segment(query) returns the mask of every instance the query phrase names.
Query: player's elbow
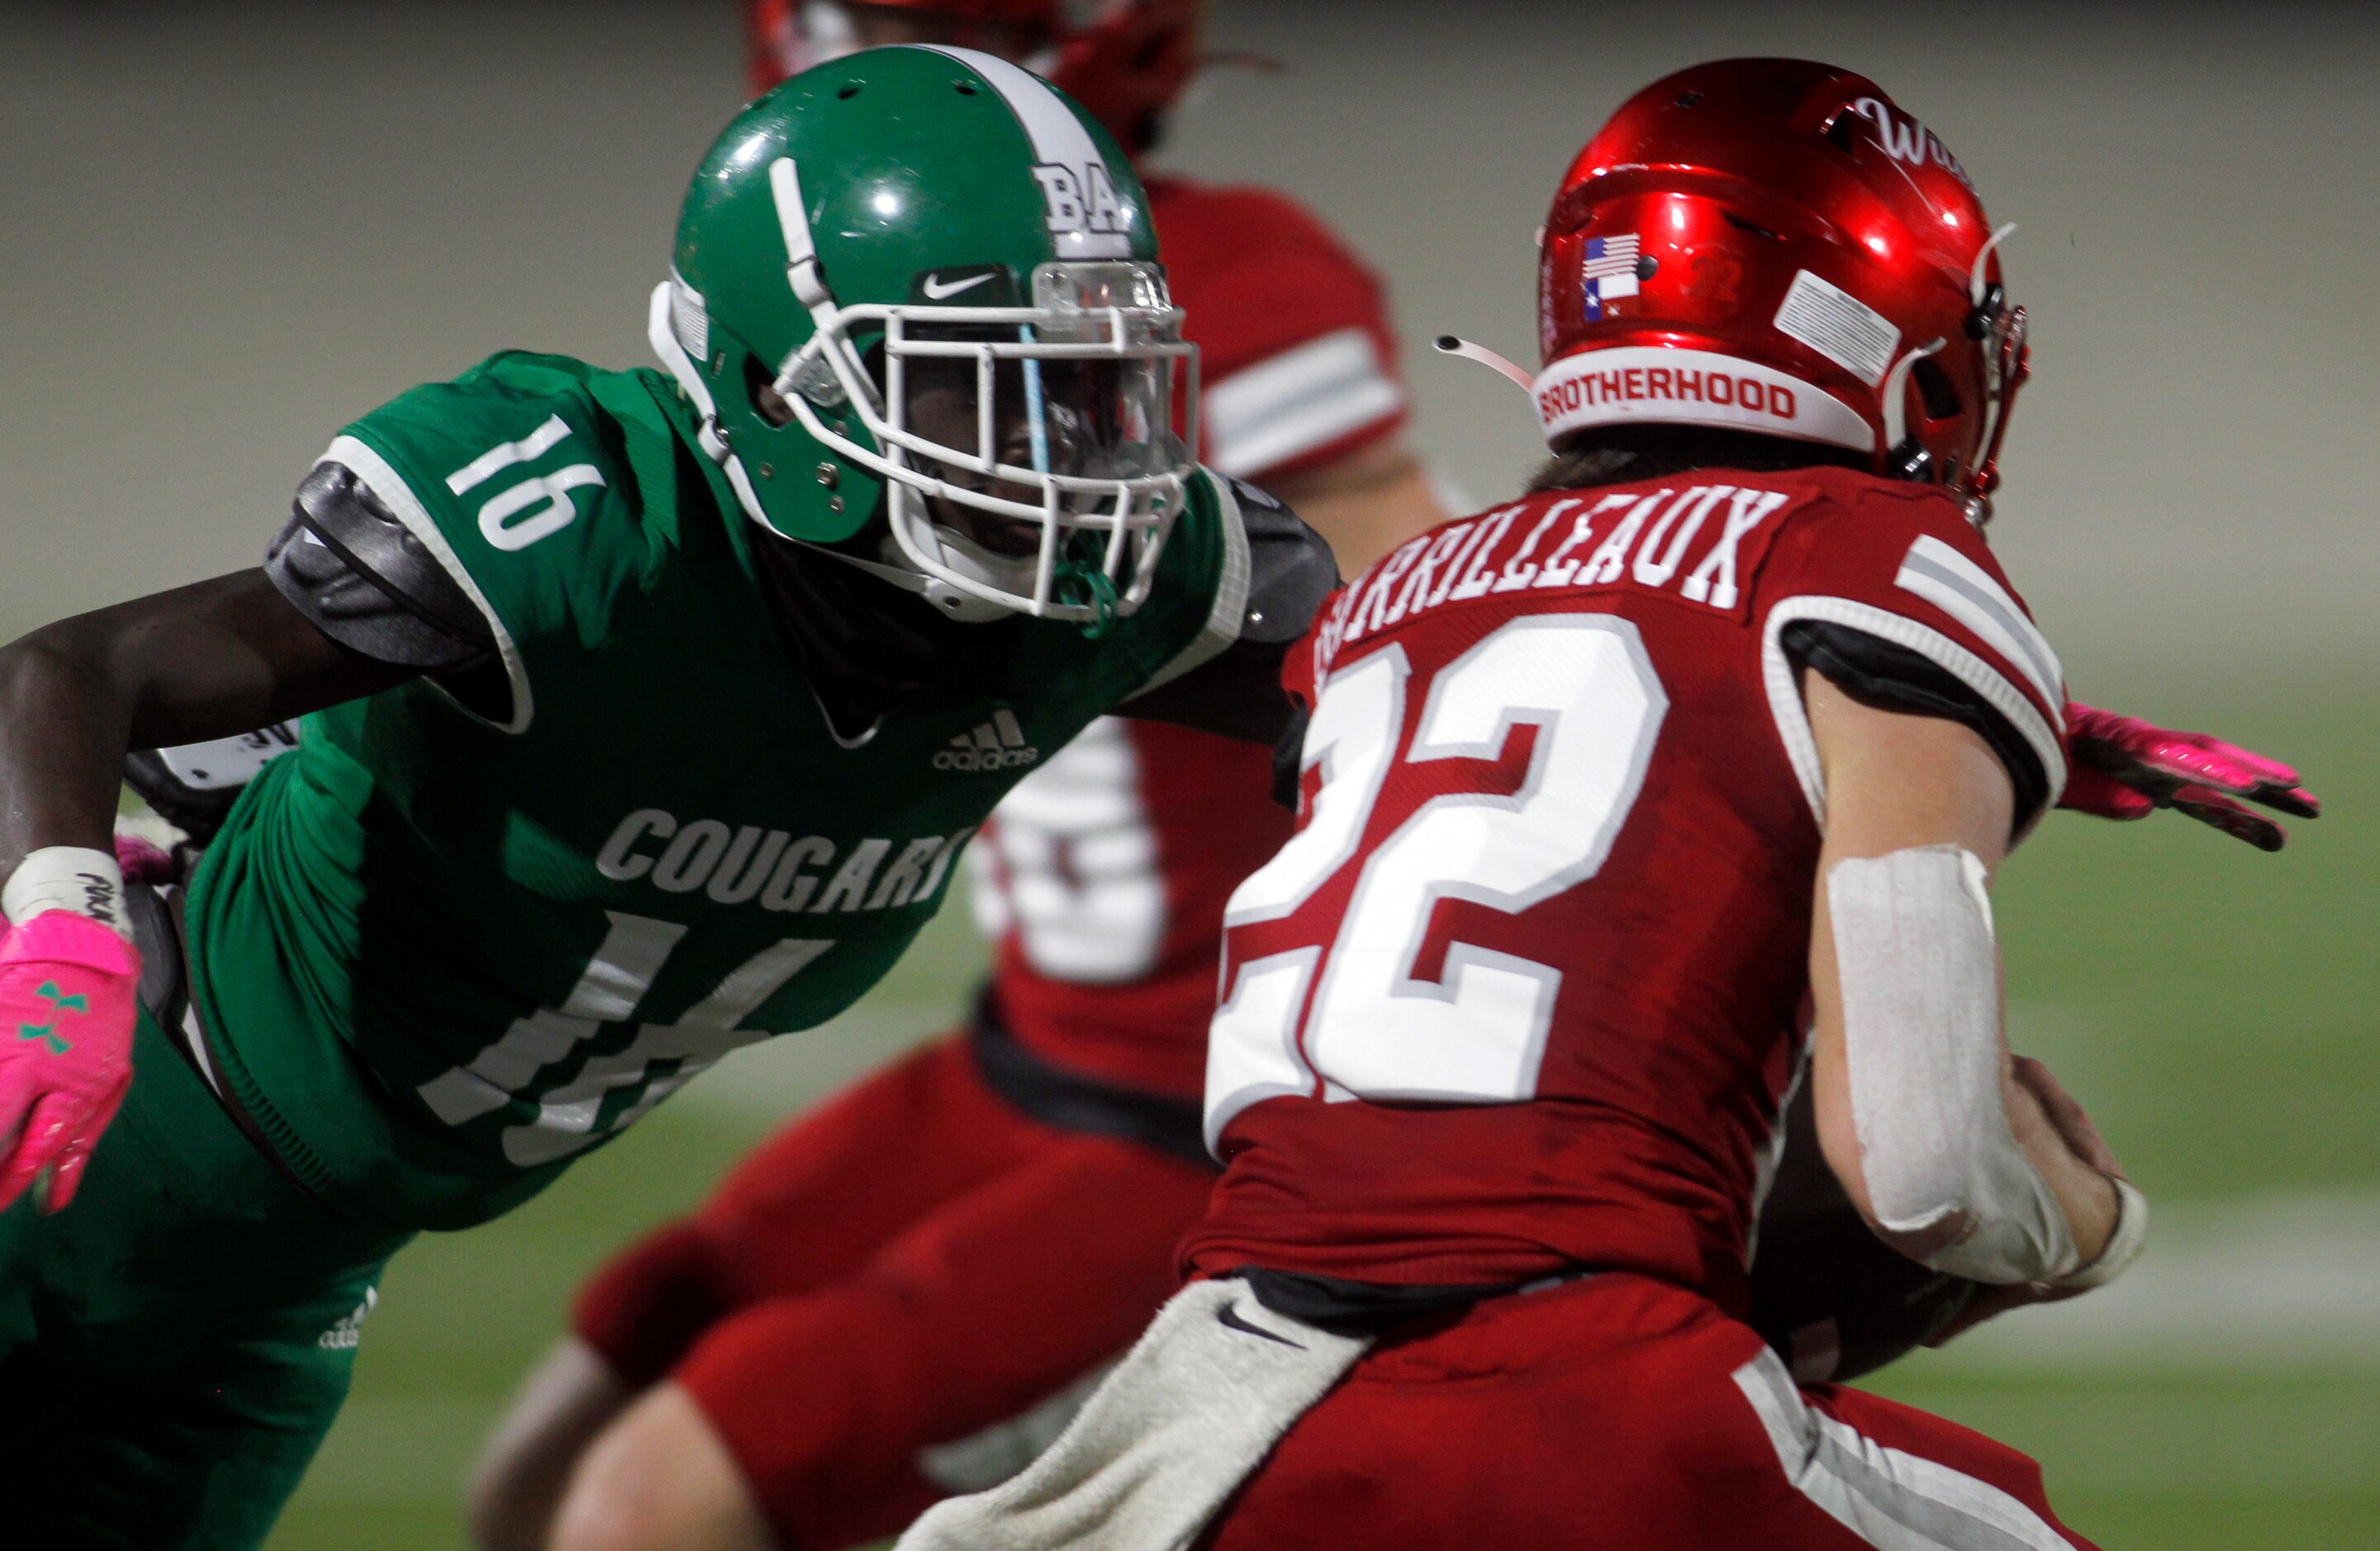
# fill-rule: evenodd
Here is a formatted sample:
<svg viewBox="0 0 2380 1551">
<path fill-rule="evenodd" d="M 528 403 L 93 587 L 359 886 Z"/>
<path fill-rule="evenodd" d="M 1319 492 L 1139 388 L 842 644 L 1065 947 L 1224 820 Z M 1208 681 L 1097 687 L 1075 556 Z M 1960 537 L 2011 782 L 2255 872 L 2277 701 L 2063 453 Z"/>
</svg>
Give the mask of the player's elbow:
<svg viewBox="0 0 2380 1551">
<path fill-rule="evenodd" d="M 1979 1204 L 1962 1173 L 1927 1167 L 1927 1160 L 1893 1159 L 1869 1170 L 1878 1177 L 1866 1181 L 1863 1213 L 1871 1227 L 1885 1242 L 1903 1255 L 1936 1266 L 1943 1253 L 1973 1237 L 1981 1222 Z"/>
<path fill-rule="evenodd" d="M 561 1342 L 536 1369 L 507 1416 L 484 1447 L 467 1490 L 468 1520 L 479 1551 L 545 1551 L 560 1505 L 589 1449 L 638 1394 L 588 1345 L 574 1338 Z"/>
<path fill-rule="evenodd" d="M 1890 1248 L 1930 1267 L 1986 1283 L 2015 1283 L 2056 1274 L 2071 1260 L 2071 1247 L 2056 1198 L 2016 1142 L 2006 1116 L 1989 1103 L 1989 1086 L 1961 1102 L 1960 1084 L 1895 1083 L 1884 1093 L 1870 1080 L 1864 1104 L 1854 1105 L 1850 1089 L 1861 1084 L 1857 1073 L 1835 1095 L 1823 1083 L 1816 1093 L 1819 1144 L 1831 1169 L 1868 1227 Z"/>
<path fill-rule="evenodd" d="M 1819 1143 L 1831 1170 L 1866 1225 L 1887 1245 L 1910 1258 L 1929 1263 L 1936 1254 L 1970 1234 L 1974 1225 L 1970 1199 L 1941 1173 L 1888 1155 L 1877 1159 L 1864 1155 L 1845 1105 L 1840 1125 L 1828 1124 L 1828 1105 L 1819 1105 Z"/>
<path fill-rule="evenodd" d="M 547 1551 L 652 1551 L 698 1546 L 727 1551 L 759 1551 L 772 1544 L 771 1532 L 736 1461 L 690 1395 L 672 1382 L 651 1388 L 601 1434 L 581 1457 L 555 1518 Z"/>
<path fill-rule="evenodd" d="M 33 701 L 64 692 L 83 692 L 105 681 L 107 655 L 81 618 L 71 618 L 44 625 L 0 648 L 0 707 Z"/>
</svg>

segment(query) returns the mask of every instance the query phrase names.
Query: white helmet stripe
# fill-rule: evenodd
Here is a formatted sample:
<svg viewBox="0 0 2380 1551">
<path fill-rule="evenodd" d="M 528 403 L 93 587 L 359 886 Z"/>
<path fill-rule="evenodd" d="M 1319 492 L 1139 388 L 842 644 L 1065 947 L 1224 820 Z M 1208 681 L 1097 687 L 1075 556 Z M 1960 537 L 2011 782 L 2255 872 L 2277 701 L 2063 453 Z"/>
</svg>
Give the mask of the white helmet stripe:
<svg viewBox="0 0 2380 1551">
<path fill-rule="evenodd" d="M 976 72 L 1001 95 L 1026 134 L 1040 168 L 1062 168 L 1087 186 L 1094 176 L 1104 181 L 1110 174 L 1103 154 L 1070 103 L 1045 82 L 1019 66 L 978 51 L 939 45 L 915 45 L 946 55 Z M 1062 229 L 1053 222 L 1062 257 L 1069 259 L 1119 259 L 1131 257 L 1129 233 Z"/>
</svg>

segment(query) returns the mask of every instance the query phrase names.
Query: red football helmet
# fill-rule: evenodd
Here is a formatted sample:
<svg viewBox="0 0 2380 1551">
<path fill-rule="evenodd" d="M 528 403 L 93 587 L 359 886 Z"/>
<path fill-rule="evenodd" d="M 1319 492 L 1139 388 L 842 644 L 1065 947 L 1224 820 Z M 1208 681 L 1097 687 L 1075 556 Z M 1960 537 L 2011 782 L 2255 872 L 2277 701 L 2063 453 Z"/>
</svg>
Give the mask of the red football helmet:
<svg viewBox="0 0 2380 1551">
<path fill-rule="evenodd" d="M 1641 422 L 1698 424 L 1822 442 L 1872 454 L 1879 473 L 1941 483 L 1968 500 L 1974 521 L 1985 518 L 2010 405 L 2030 367 L 2024 309 L 2007 305 L 1990 225 L 1966 173 L 1944 143 L 1864 77 L 1816 62 L 1744 58 L 1702 65 L 1670 76 L 1631 98 L 1581 151 L 1562 183 L 1542 241 L 1539 300 L 1543 370 L 1532 387 L 1548 441 L 1587 427 Z"/>
<path fill-rule="evenodd" d="M 1185 87 L 1197 64 L 1196 46 L 1203 0 L 872 0 L 879 7 L 917 11 L 961 24 L 990 24 L 1040 30 L 1049 40 L 1040 51 L 1019 62 L 1059 85 L 1109 128 L 1130 153 L 1139 154 L 1154 142 L 1163 114 Z M 853 50 L 860 42 L 845 6 L 832 0 L 746 0 L 754 83 L 761 91 L 802 69 Z M 977 40 L 954 36 L 945 41 L 972 45 Z"/>
</svg>

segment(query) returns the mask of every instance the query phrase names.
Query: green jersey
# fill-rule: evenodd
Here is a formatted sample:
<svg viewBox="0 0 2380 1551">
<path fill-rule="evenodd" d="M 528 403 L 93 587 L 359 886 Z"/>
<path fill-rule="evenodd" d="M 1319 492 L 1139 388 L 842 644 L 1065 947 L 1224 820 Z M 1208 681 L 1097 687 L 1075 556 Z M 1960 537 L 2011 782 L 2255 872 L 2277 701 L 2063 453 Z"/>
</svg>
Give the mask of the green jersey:
<svg viewBox="0 0 2380 1551">
<path fill-rule="evenodd" d="M 1008 788 L 1097 715 L 1229 645 L 1246 593 L 1246 540 L 1230 486 L 1202 473 L 1171 536 L 1148 601 L 1094 640 L 1075 625 L 1022 618 L 978 626 L 963 662 L 856 738 L 837 733 L 771 611 L 733 491 L 698 448 L 694 415 L 657 372 L 610 372 L 561 357 L 506 353 L 452 382 L 416 389 L 347 428 L 323 458 L 352 472 L 461 588 L 492 629 L 505 692 L 475 711 L 427 677 L 309 718 L 299 750 L 267 768 L 235 809 L 192 882 L 188 915 L 196 1000 L 229 1089 L 306 1185 L 335 1206 L 403 1227 L 457 1228 L 507 1210 L 736 1046 L 829 1020 L 882 977 L 941 901 L 965 842 Z M 887 587 L 885 610 L 923 607 Z"/>
</svg>

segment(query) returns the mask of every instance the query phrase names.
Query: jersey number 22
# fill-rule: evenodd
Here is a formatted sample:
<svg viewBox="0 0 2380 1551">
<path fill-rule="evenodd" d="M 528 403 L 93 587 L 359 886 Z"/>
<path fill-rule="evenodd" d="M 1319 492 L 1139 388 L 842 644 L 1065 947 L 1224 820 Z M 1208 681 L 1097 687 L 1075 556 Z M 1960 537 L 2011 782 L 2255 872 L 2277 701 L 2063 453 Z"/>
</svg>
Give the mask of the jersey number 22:
<svg viewBox="0 0 2380 1551">
<path fill-rule="evenodd" d="M 1515 915 L 1597 874 L 1636 800 L 1669 703 L 1633 624 L 1597 613 L 1548 613 L 1512 619 L 1427 679 L 1426 702 L 1408 739 L 1403 734 L 1414 673 L 1403 646 L 1392 642 L 1329 674 L 1306 735 L 1302 766 L 1322 773 L 1306 826 L 1232 896 L 1226 929 L 1291 916 L 1350 865 L 1361 867 L 1327 951 L 1320 942 L 1240 963 L 1211 1028 L 1207 1091 L 1208 1145 L 1234 1114 L 1266 1097 L 1313 1094 L 1318 1079 L 1334 1097 L 1504 1103 L 1531 1097 L 1561 980 L 1560 969 L 1475 942 L 1450 941 L 1439 980 L 1414 974 L 1439 900 L 1463 900 Z M 1366 851 L 1362 846 L 1392 769 L 1447 759 L 1496 760 L 1520 726 L 1536 729 L 1528 769 L 1511 794 L 1456 791 L 1429 795 Z"/>
</svg>

